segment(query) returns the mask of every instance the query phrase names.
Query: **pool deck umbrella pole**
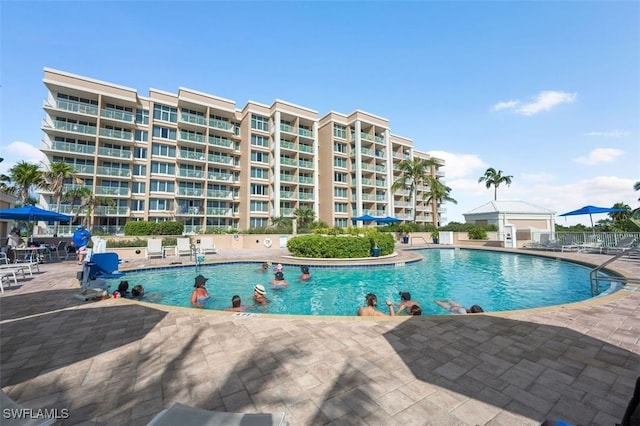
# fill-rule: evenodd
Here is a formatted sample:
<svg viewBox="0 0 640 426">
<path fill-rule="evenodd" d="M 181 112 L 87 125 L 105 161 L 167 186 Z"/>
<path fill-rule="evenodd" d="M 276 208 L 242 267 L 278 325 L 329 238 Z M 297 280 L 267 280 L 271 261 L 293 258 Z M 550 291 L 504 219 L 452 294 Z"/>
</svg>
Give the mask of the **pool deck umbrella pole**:
<svg viewBox="0 0 640 426">
<path fill-rule="evenodd" d="M 588 205 L 577 210 L 571 211 L 558 216 L 564 216 L 583 215 L 588 214 L 590 218 L 592 232 L 596 233 L 595 232 L 593 221 L 592 214 L 599 214 L 606 213 L 619 212 L 623 211 L 622 209 L 614 208 L 599 207 Z"/>
</svg>

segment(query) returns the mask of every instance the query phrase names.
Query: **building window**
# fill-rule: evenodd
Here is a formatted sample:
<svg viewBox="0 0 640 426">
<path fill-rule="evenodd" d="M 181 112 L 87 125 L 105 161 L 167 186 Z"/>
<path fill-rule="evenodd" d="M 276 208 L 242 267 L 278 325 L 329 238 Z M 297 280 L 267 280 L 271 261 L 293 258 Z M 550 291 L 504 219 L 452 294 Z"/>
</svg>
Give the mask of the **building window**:
<svg viewBox="0 0 640 426">
<path fill-rule="evenodd" d="M 251 217 L 250 220 L 250 228 L 264 228 L 268 227 L 269 223 L 269 219 L 267 218 L 263 218 Z"/>
<path fill-rule="evenodd" d="M 269 139 L 270 138 L 262 136 L 253 134 L 251 136 L 251 145 L 256 146 L 264 147 L 268 148 L 269 146 Z"/>
<path fill-rule="evenodd" d="M 334 189 L 334 197 L 337 198 L 347 198 L 347 189 L 345 188 L 337 187 L 335 188 Z"/>
<path fill-rule="evenodd" d="M 162 174 L 175 175 L 175 164 L 158 162 L 152 162 L 151 165 L 151 173 L 154 174 Z"/>
<path fill-rule="evenodd" d="M 156 192 L 175 193 L 175 182 L 171 181 L 151 180 L 150 183 L 150 192 Z"/>
<path fill-rule="evenodd" d="M 346 126 L 341 125 L 334 123 L 333 130 L 334 137 L 343 138 L 341 139 L 346 139 Z"/>
<path fill-rule="evenodd" d="M 338 228 L 346 228 L 348 225 L 348 220 L 345 218 L 336 218 L 334 221 L 335 227 Z"/>
<path fill-rule="evenodd" d="M 338 172 L 334 172 L 334 182 L 343 183 L 347 183 L 347 174 L 345 173 Z"/>
<path fill-rule="evenodd" d="M 146 176 L 146 170 L 147 166 L 145 165 L 138 165 L 134 164 L 133 169 L 133 175 L 136 176 Z"/>
<path fill-rule="evenodd" d="M 342 143 L 335 142 L 334 145 L 334 152 L 345 153 L 346 153 L 346 144 Z"/>
<path fill-rule="evenodd" d="M 268 212 L 268 202 L 264 201 L 260 201 L 252 200 L 250 203 L 250 211 L 253 212 Z"/>
<path fill-rule="evenodd" d="M 251 167 L 251 177 L 254 178 L 264 179 L 268 179 L 269 175 L 269 170 L 267 169 L 255 167 Z"/>
<path fill-rule="evenodd" d="M 142 182 L 133 182 L 132 185 L 132 193 L 135 194 L 144 194 L 146 191 L 146 183 Z"/>
<path fill-rule="evenodd" d="M 153 143 L 152 146 L 152 155 L 156 155 L 161 156 L 175 158 L 176 156 L 176 147 L 174 146 L 167 145 L 155 143 Z"/>
<path fill-rule="evenodd" d="M 251 161 L 255 162 L 268 163 L 269 161 L 269 154 L 265 152 L 255 151 L 251 150 Z"/>
<path fill-rule="evenodd" d="M 346 168 L 347 166 L 347 162 L 346 158 L 338 157 L 334 157 L 334 165 L 335 167 Z"/>
<path fill-rule="evenodd" d="M 263 131 L 268 132 L 269 130 L 269 119 L 266 117 L 261 116 L 253 114 L 252 113 L 251 124 L 251 128 L 254 129 Z"/>
<path fill-rule="evenodd" d="M 175 123 L 177 123 L 177 110 L 176 108 L 159 104 L 154 104 L 154 112 L 153 114 L 154 120 L 160 120 Z"/>
<path fill-rule="evenodd" d="M 162 138 L 167 139 L 176 140 L 176 137 L 177 133 L 176 129 L 172 129 L 158 126 L 153 126 L 153 137 L 156 138 Z"/>
<path fill-rule="evenodd" d="M 134 158 L 137 159 L 146 159 L 147 157 L 147 148 L 137 147 L 135 147 L 134 150 Z"/>
<path fill-rule="evenodd" d="M 337 213 L 346 213 L 347 211 L 347 203 L 334 203 L 334 212 Z"/>
<path fill-rule="evenodd" d="M 131 200 L 131 211 L 138 212 L 144 212 L 145 204 L 145 200 Z"/>
<path fill-rule="evenodd" d="M 149 124 L 149 110 L 143 109 L 137 109 L 136 112 L 136 124 L 140 124 L 147 125 Z"/>
<path fill-rule="evenodd" d="M 134 132 L 136 142 L 137 141 L 144 142 L 148 142 L 148 131 L 140 130 L 135 130 L 135 134 Z"/>
<path fill-rule="evenodd" d="M 149 201 L 149 210 L 152 211 L 173 211 L 173 200 L 169 199 L 159 199 L 151 198 Z"/>
<path fill-rule="evenodd" d="M 260 195 L 267 196 L 269 195 L 268 191 L 268 187 L 267 185 L 255 184 L 251 184 L 250 186 L 250 190 L 252 195 Z"/>
</svg>

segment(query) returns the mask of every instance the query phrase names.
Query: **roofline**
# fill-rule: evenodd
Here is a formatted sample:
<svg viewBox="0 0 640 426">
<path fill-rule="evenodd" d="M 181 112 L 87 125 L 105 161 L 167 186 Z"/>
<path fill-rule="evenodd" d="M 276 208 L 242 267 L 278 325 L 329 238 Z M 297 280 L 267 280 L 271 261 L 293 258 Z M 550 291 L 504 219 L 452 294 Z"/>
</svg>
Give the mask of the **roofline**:
<svg viewBox="0 0 640 426">
<path fill-rule="evenodd" d="M 132 88 L 96 79 L 55 69 L 53 68 L 45 67 L 42 69 L 46 72 L 54 73 L 81 80 L 84 80 L 88 82 L 96 83 L 121 89 L 125 90 L 132 91 L 137 94 L 137 89 Z"/>
</svg>

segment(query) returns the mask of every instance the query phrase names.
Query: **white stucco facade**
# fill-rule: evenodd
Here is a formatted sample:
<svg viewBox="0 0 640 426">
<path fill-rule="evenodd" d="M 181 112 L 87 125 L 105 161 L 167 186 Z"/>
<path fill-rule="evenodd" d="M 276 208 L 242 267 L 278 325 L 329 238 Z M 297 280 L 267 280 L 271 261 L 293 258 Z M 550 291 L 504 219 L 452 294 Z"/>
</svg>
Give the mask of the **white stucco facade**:
<svg viewBox="0 0 640 426">
<path fill-rule="evenodd" d="M 498 229 L 499 235 L 503 234 L 505 225 L 509 224 L 513 225 L 518 232 L 523 231 L 527 231 L 531 233 L 555 233 L 555 216 L 556 212 L 524 201 L 491 201 L 463 214 L 465 218 L 465 223 L 470 223 L 482 225 L 489 224 L 497 225 Z"/>
</svg>

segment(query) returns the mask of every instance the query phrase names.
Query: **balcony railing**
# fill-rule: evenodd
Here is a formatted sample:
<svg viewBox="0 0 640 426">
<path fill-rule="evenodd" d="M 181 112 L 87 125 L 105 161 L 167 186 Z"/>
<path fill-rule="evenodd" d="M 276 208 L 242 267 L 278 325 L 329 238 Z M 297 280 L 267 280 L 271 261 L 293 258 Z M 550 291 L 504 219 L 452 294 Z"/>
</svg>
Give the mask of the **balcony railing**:
<svg viewBox="0 0 640 426">
<path fill-rule="evenodd" d="M 205 117 L 194 114 L 183 112 L 181 112 L 180 119 L 181 122 L 183 122 L 200 125 L 203 126 L 207 126 L 207 121 Z"/>
<path fill-rule="evenodd" d="M 280 126 L 280 130 L 290 133 L 295 133 L 295 130 L 293 126 L 281 123 Z"/>
<path fill-rule="evenodd" d="M 209 136 L 208 140 L 210 145 L 225 147 L 230 147 L 234 144 L 231 140 L 217 136 Z"/>
<path fill-rule="evenodd" d="M 178 158 L 183 159 L 197 160 L 204 161 L 205 157 L 203 152 L 191 151 L 182 150 L 182 149 L 178 151 Z"/>
<path fill-rule="evenodd" d="M 285 182 L 294 182 L 295 180 L 295 176 L 286 174 L 280 174 L 280 181 Z"/>
<path fill-rule="evenodd" d="M 300 176 L 298 180 L 300 182 L 298 183 L 307 184 L 312 184 L 314 183 L 314 179 L 312 177 Z"/>
<path fill-rule="evenodd" d="M 178 169 L 177 174 L 178 177 L 194 178 L 203 178 L 204 176 L 204 171 L 200 170 L 182 169 Z"/>
<path fill-rule="evenodd" d="M 361 133 L 361 139 L 367 140 L 370 141 L 374 141 L 374 136 L 368 133 L 362 132 Z"/>
<path fill-rule="evenodd" d="M 209 119 L 209 127 L 210 127 L 227 131 L 232 131 L 234 130 L 234 126 L 230 123 L 226 121 L 217 119 Z"/>
<path fill-rule="evenodd" d="M 215 190 L 207 190 L 207 198 L 224 199 L 232 199 L 233 197 L 233 192 L 231 191 Z"/>
<path fill-rule="evenodd" d="M 121 177 L 130 177 L 132 172 L 128 169 L 123 168 L 109 167 L 100 166 L 96 168 L 96 174 L 101 175 Z"/>
<path fill-rule="evenodd" d="M 300 152 L 313 153 L 314 151 L 313 147 L 309 145 L 301 144 L 299 146 L 299 150 Z"/>
<path fill-rule="evenodd" d="M 296 144 L 292 142 L 285 140 L 281 140 L 280 143 L 281 148 L 296 150 Z"/>
<path fill-rule="evenodd" d="M 73 165 L 74 169 L 75 169 L 75 173 L 80 174 L 89 174 L 93 175 L 95 168 L 93 165 Z"/>
<path fill-rule="evenodd" d="M 204 208 L 200 209 L 202 208 L 198 206 L 188 206 L 184 205 L 186 206 L 180 206 L 176 207 L 175 212 L 176 216 L 192 216 L 203 215 L 204 213 Z"/>
<path fill-rule="evenodd" d="M 281 207 L 280 210 L 280 214 L 283 216 L 293 216 L 293 214 L 294 208 L 287 208 Z"/>
<path fill-rule="evenodd" d="M 233 214 L 233 210 L 229 208 L 207 208 L 205 213 L 209 216 L 232 216 Z"/>
<path fill-rule="evenodd" d="M 100 186 L 96 186 L 94 193 L 95 195 L 104 196 L 130 196 L 130 189 L 126 187 L 120 187 Z"/>
<path fill-rule="evenodd" d="M 384 137 L 378 136 L 376 134 L 375 138 L 375 142 L 380 144 L 384 144 L 385 140 L 384 141 Z"/>
<path fill-rule="evenodd" d="M 297 162 L 295 159 L 284 157 L 280 157 L 280 160 L 281 164 L 295 166 L 297 166 Z"/>
<path fill-rule="evenodd" d="M 285 199 L 297 199 L 297 193 L 293 191 L 280 191 L 280 198 Z"/>
<path fill-rule="evenodd" d="M 53 127 L 58 130 L 60 130 L 77 133 L 88 135 L 96 135 L 97 129 L 95 125 L 91 126 L 82 124 L 66 122 L 57 120 L 54 120 Z M 45 121 L 44 127 L 52 127 L 49 123 Z"/>
<path fill-rule="evenodd" d="M 314 199 L 314 195 L 313 193 L 301 192 L 299 194 L 299 200 L 312 200 Z"/>
<path fill-rule="evenodd" d="M 307 129 L 299 128 L 298 130 L 298 134 L 301 136 L 308 138 L 313 138 L 313 133 L 312 131 Z"/>
<path fill-rule="evenodd" d="M 191 133 L 184 131 L 180 131 L 180 135 L 179 139 L 182 140 L 199 143 L 204 143 L 205 139 L 204 135 Z"/>
<path fill-rule="evenodd" d="M 118 207 L 102 206 L 98 206 L 95 210 L 95 214 L 103 216 L 129 216 L 129 207 Z"/>
<path fill-rule="evenodd" d="M 132 158 L 132 152 L 129 150 L 119 149 L 100 147 L 98 151 L 99 155 L 117 158 L 121 158 L 130 159 Z"/>
<path fill-rule="evenodd" d="M 105 137 L 129 141 L 133 141 L 133 135 L 131 132 L 127 131 L 111 129 L 104 128 L 100 128 L 100 136 Z"/>
<path fill-rule="evenodd" d="M 51 141 L 50 146 L 45 142 L 42 143 L 42 148 L 46 150 L 47 149 L 69 152 L 70 153 L 75 153 L 93 155 L 96 151 L 94 145 L 86 145 L 82 144 L 72 143 L 57 141 Z"/>
<path fill-rule="evenodd" d="M 224 181 L 231 182 L 235 181 L 234 175 L 230 173 L 209 173 L 208 175 L 208 179 L 213 180 L 220 181 Z"/>
<path fill-rule="evenodd" d="M 98 115 L 98 107 L 94 105 L 79 102 L 63 100 L 54 100 L 53 106 L 49 101 L 45 100 L 45 107 L 53 108 L 61 110 L 96 116 Z"/>
<path fill-rule="evenodd" d="M 133 113 L 119 110 L 107 109 L 102 109 L 100 112 L 101 117 L 124 122 L 133 123 L 134 121 Z"/>
<path fill-rule="evenodd" d="M 313 164 L 311 161 L 303 160 L 299 160 L 299 167 L 307 168 L 311 169 L 313 168 Z"/>
<path fill-rule="evenodd" d="M 204 193 L 204 189 L 198 188 L 189 188 L 179 187 L 176 191 L 176 195 L 179 196 L 199 197 L 203 197 Z"/>
<path fill-rule="evenodd" d="M 232 157 L 214 154 L 210 154 L 208 157 L 208 161 L 214 163 L 229 165 L 234 163 L 234 158 Z"/>
</svg>

